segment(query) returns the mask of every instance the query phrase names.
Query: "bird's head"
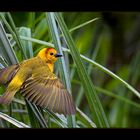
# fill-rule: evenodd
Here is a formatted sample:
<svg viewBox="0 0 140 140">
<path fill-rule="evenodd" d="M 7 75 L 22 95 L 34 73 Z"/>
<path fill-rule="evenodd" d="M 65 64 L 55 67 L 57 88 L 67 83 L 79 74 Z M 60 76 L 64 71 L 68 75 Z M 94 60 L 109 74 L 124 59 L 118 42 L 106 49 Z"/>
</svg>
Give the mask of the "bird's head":
<svg viewBox="0 0 140 140">
<path fill-rule="evenodd" d="M 52 63 L 52 64 L 59 58 L 57 57 L 62 57 L 62 55 L 57 52 L 54 48 L 42 48 L 44 49 L 40 50 L 37 56 L 38 56 L 42 59 L 46 61 L 48 63 Z"/>
</svg>

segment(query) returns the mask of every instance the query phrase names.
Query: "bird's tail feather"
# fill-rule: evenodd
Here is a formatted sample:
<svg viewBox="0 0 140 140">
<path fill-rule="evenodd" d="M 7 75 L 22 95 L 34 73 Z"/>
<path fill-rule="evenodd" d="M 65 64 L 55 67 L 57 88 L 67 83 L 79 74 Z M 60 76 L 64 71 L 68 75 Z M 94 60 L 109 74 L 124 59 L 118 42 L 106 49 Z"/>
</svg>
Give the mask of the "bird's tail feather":
<svg viewBox="0 0 140 140">
<path fill-rule="evenodd" d="M 0 98 L 0 104 L 10 104 L 11 103 L 16 92 L 14 91 L 8 91 L 4 93 Z"/>
</svg>

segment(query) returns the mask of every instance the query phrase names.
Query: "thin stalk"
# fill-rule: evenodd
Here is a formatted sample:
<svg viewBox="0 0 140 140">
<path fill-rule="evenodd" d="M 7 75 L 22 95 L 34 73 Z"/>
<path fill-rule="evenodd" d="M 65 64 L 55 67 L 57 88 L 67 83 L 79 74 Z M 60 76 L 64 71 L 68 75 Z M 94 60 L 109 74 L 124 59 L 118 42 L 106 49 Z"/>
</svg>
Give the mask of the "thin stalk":
<svg viewBox="0 0 140 140">
<path fill-rule="evenodd" d="M 94 19 L 87 21 L 74 27 L 70 29 L 69 28 L 69 32 L 72 32 L 85 26 L 101 18 L 94 18 Z M 64 36 L 62 35 L 64 34 L 60 34 L 60 37 Z"/>
<path fill-rule="evenodd" d="M 69 32 L 75 31 L 76 30 L 89 24 L 90 23 L 91 23 L 101 18 L 95 18 L 93 19 L 88 21 L 76 26 L 75 27 L 70 29 Z"/>
<path fill-rule="evenodd" d="M 8 116 L 8 115 L 1 112 L 0 113 L 0 118 L 1 118 L 9 122 L 11 123 L 9 124 L 13 124 L 13 125 L 18 127 L 21 128 L 29 128 L 31 127 L 27 125 L 21 122 L 20 122 L 13 118 Z"/>
<path fill-rule="evenodd" d="M 85 114 L 78 108 L 77 109 L 77 110 L 79 117 L 82 117 L 82 120 L 86 120 L 89 125 L 94 128 L 96 128 L 97 127 L 95 123 Z"/>
</svg>

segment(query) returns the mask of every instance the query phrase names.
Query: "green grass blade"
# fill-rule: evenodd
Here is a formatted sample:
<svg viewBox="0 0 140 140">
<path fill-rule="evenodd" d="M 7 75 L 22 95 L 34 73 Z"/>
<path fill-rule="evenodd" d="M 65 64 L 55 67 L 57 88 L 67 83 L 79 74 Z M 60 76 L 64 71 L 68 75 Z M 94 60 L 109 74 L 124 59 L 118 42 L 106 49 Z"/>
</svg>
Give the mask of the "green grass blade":
<svg viewBox="0 0 140 140">
<path fill-rule="evenodd" d="M 47 36 L 46 35 L 47 29 L 48 31 L 46 24 L 47 26 L 46 19 L 47 18 L 42 18 L 36 26 L 35 28 L 34 37 L 40 39 L 40 38 L 44 38 L 45 37 L 46 39 Z"/>
<path fill-rule="evenodd" d="M 7 121 L 15 126 L 17 126 L 19 128 L 29 128 L 31 127 L 27 125 L 21 122 L 20 122 L 17 120 L 9 116 L 8 115 L 1 112 L 0 113 L 0 118 L 1 118 Z"/>
<path fill-rule="evenodd" d="M 19 37 L 23 40 L 29 41 L 43 45 L 50 47 L 54 47 L 54 44 L 53 44 L 49 42 L 44 41 L 37 39 L 29 37 L 19 35 L 21 36 Z M 12 37 L 12 35 L 11 34 L 7 34 L 8 37 Z"/>
<path fill-rule="evenodd" d="M 100 18 L 94 18 L 94 19 L 87 21 L 77 26 L 75 26 L 75 27 L 70 29 L 69 32 L 75 31 L 76 30 L 89 24 L 99 19 Z"/>
<path fill-rule="evenodd" d="M 0 55 L 0 69 L 2 69 L 8 66 L 8 65 L 3 57 Z"/>
<path fill-rule="evenodd" d="M 6 35 L 6 33 L 1 22 L 0 20 L 0 47 L 1 45 L 0 49 L 0 53 L 2 57 L 3 55 L 3 59 L 4 57 L 9 65 L 14 64 L 16 64 L 18 60 L 17 59 L 14 52 L 8 39 Z"/>
<path fill-rule="evenodd" d="M 8 128 L 7 122 L 5 120 L 1 119 L 0 120 L 0 128 Z"/>
<path fill-rule="evenodd" d="M 13 101 L 17 103 L 22 105 L 26 105 L 24 101 L 16 98 L 13 98 Z"/>
<path fill-rule="evenodd" d="M 109 96 L 117 99 L 127 103 L 134 106 L 135 107 L 140 108 L 140 104 L 137 103 L 125 98 L 121 96 L 117 95 L 116 94 L 101 88 L 96 86 L 95 88 L 97 92 L 99 92 Z"/>
<path fill-rule="evenodd" d="M 87 21 L 81 24 L 74 27 L 70 29 L 69 28 L 69 32 L 72 32 L 85 26 L 99 19 L 100 18 L 94 18 L 94 19 Z M 62 34 L 59 36 L 64 36 Z"/>
<path fill-rule="evenodd" d="M 94 122 L 85 114 L 78 108 L 77 109 L 77 118 L 78 122 L 79 120 L 87 125 L 85 126 L 89 128 L 90 127 L 96 128 L 96 126 Z"/>
<path fill-rule="evenodd" d="M 24 46 L 23 49 L 27 56 L 29 58 L 33 57 L 33 52 L 32 43 L 28 41 L 24 40 L 21 40 L 21 42 L 23 45 Z M 31 37 L 31 32 L 30 28 L 22 27 L 20 28 L 19 29 L 19 35 L 26 36 L 27 37 Z"/>
<path fill-rule="evenodd" d="M 3 26 L 1 22 L 0 23 L 0 43 L 1 47 L 0 48 L 0 53 L 2 57 L 3 55 L 3 59 L 4 57 L 8 65 L 16 64 L 18 61 L 13 49 L 12 48 L 10 43 L 6 35 L 6 33 Z M 9 111 L 11 117 L 12 115 L 12 104 L 9 105 Z"/>
<path fill-rule="evenodd" d="M 32 34 L 34 33 L 35 29 L 35 12 L 30 12 L 28 15 L 28 26 L 31 30 Z"/>
<path fill-rule="evenodd" d="M 53 41 L 55 46 L 58 51 L 59 49 L 59 53 L 63 55 L 64 56 L 62 51 L 61 44 L 58 32 L 55 21 L 53 13 L 48 13 L 47 16 L 48 25 L 50 29 Z M 65 84 L 66 87 L 69 92 L 71 93 L 71 88 L 68 72 L 68 70 L 66 66 L 64 58 L 60 58 L 58 62 L 59 62 L 59 68 L 61 69 L 59 69 L 61 76 L 61 78 Z M 69 116 L 68 119 L 68 123 L 69 127 L 75 127 L 76 125 L 75 116 L 73 115 L 74 116 Z"/>
<path fill-rule="evenodd" d="M 48 127 L 45 120 L 42 115 L 41 113 L 36 106 L 37 105 L 34 105 L 29 102 L 27 103 L 29 104 L 27 104 L 29 108 L 28 107 L 28 111 L 30 115 L 31 116 L 29 116 L 31 120 L 31 124 L 34 126 L 32 127 L 39 127 L 44 128 Z M 33 118 L 34 118 L 34 119 L 34 121 L 32 120 Z M 37 117 L 35 118 L 34 117 L 35 114 L 35 117 Z M 38 121 L 39 123 L 40 124 L 37 123 Z M 37 121 L 36 119 L 36 118 L 37 118 Z"/>
<path fill-rule="evenodd" d="M 64 122 L 64 119 L 62 119 L 56 115 L 52 112 L 47 109 L 44 109 L 44 112 L 48 113 L 55 121 L 58 125 L 59 126 L 63 128 L 68 128 L 67 123 L 68 122 Z"/>
<path fill-rule="evenodd" d="M 105 114 L 99 99 L 96 93 L 93 85 L 91 80 L 88 75 L 82 61 L 80 57 L 80 54 L 77 49 L 71 36 L 68 31 L 67 26 L 66 26 L 61 14 L 59 13 L 54 13 L 56 17 L 58 23 L 60 27 L 63 34 L 63 36 L 71 52 L 73 59 L 76 64 L 78 72 L 80 78 L 84 88 L 85 88 L 86 92 L 86 97 L 88 101 L 91 111 L 93 119 L 95 120 L 94 122 L 96 123 L 97 127 L 109 127 L 109 125 Z"/>
</svg>

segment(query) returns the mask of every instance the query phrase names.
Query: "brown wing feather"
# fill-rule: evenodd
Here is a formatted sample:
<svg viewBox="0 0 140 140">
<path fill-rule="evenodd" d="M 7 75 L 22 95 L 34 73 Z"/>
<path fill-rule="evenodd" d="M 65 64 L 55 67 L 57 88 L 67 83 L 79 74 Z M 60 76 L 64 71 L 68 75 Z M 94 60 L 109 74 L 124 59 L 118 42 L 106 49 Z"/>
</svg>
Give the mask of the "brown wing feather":
<svg viewBox="0 0 140 140">
<path fill-rule="evenodd" d="M 69 108 L 67 97 L 65 93 L 64 96 L 66 103 L 65 109 L 67 114 L 70 112 L 70 108 L 69 110 L 70 106 Z"/>
<path fill-rule="evenodd" d="M 13 65 L 12 65 L 8 67 L 4 68 L 0 70 L 0 84 L 8 84 L 10 82 L 17 72 L 19 68 L 19 65 L 17 64 Z"/>
<path fill-rule="evenodd" d="M 75 114 L 76 110 L 75 106 L 73 102 L 72 97 L 64 87 L 60 80 L 58 78 L 50 76 L 38 75 L 38 77 L 32 77 L 26 80 L 23 84 L 21 89 L 21 93 L 30 101 L 44 108 L 49 108 L 47 109 L 54 111 L 52 112 L 56 112 L 60 114 L 68 115 Z"/>
</svg>

